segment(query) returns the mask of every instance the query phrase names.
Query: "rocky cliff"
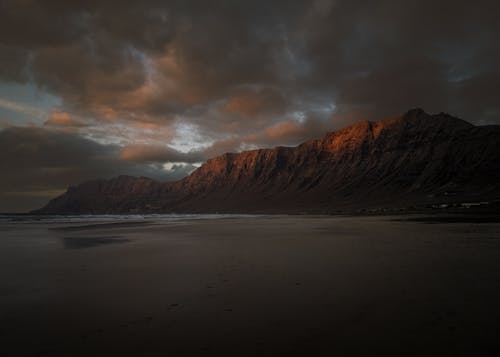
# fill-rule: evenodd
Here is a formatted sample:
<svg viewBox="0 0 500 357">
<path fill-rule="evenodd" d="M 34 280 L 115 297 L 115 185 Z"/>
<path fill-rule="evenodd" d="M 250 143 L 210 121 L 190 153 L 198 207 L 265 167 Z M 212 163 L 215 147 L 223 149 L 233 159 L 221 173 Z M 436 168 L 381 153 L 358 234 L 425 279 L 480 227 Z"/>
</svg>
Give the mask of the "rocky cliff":
<svg viewBox="0 0 500 357">
<path fill-rule="evenodd" d="M 375 122 L 364 121 L 334 132 L 328 133 L 321 140 L 312 140 L 295 147 L 280 147 L 225 154 L 209 160 L 189 176 L 177 182 L 160 182 L 145 178 L 122 176 L 109 180 L 96 180 L 72 187 L 64 194 L 52 200 L 36 213 L 59 214 L 81 213 L 180 212 L 243 212 L 324 213 L 380 207 L 399 208 L 451 201 L 491 200 L 500 198 L 500 126 L 477 127 L 446 114 L 429 115 L 419 109 L 414 109 L 399 117 Z"/>
</svg>

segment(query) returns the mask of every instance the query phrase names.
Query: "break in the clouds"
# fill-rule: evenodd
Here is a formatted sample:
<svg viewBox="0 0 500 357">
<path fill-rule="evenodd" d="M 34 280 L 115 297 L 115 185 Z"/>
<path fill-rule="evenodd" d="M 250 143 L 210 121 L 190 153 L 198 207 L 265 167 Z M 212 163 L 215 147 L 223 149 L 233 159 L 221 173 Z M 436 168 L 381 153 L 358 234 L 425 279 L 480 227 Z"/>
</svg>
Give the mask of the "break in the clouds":
<svg viewBox="0 0 500 357">
<path fill-rule="evenodd" d="M 152 0 L 124 2 L 120 1 L 4 0 L 0 2 L 0 138 L 2 161 L 2 197 L 17 197 L 25 203 L 17 208 L 32 208 L 48 196 L 84 179 L 122 174 L 146 175 L 164 179 L 175 179 L 190 171 L 192 166 L 222 152 L 265 146 L 292 145 L 361 119 L 376 119 L 396 115 L 414 107 L 422 107 L 431 112 L 445 111 L 477 124 L 500 123 L 498 83 L 500 79 L 499 2 L 494 0 L 462 1 L 439 0 L 403 1 L 390 0 L 374 1 L 322 0 L 310 1 L 166 1 Z M 0 210 L 11 207 L 2 203 Z"/>
</svg>

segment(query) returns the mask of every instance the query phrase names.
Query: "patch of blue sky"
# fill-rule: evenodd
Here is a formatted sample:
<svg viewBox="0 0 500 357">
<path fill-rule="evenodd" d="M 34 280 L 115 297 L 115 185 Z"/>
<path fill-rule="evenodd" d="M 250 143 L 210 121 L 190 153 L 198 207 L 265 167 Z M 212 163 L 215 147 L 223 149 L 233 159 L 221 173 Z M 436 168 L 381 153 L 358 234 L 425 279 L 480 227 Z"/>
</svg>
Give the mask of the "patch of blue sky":
<svg viewBox="0 0 500 357">
<path fill-rule="evenodd" d="M 48 118 L 52 110 L 61 107 L 62 103 L 61 99 L 38 88 L 34 84 L 28 83 L 24 84 L 11 82 L 0 81 L 0 120 L 13 125 L 43 124 Z"/>
</svg>

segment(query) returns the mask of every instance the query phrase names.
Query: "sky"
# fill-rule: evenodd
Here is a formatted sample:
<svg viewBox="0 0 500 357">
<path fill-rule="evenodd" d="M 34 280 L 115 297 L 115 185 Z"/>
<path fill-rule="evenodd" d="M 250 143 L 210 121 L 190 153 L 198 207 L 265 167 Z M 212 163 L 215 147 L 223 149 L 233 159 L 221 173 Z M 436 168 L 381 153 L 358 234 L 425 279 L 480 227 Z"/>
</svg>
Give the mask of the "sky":
<svg viewBox="0 0 500 357">
<path fill-rule="evenodd" d="M 72 185 L 91 179 L 108 178 L 122 174 L 150 177 L 167 181 L 182 178 L 209 158 L 226 152 L 281 145 L 294 145 L 361 120 L 376 120 L 399 115 L 412 108 L 420 107 L 431 113 L 446 112 L 478 125 L 500 124 L 500 1 L 398 0 L 363 1 L 349 0 L 237 0 L 125 1 L 71 0 L 0 0 L 0 212 L 19 212 L 37 208 Z"/>
</svg>

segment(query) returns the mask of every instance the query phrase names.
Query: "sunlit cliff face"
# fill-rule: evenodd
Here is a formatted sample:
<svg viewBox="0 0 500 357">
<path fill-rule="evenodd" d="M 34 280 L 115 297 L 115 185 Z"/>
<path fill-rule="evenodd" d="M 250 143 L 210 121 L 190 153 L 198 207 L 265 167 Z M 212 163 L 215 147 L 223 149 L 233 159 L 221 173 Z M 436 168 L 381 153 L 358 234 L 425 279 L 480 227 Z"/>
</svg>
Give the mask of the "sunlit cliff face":
<svg viewBox="0 0 500 357">
<path fill-rule="evenodd" d="M 393 116 L 417 106 L 432 112 L 447 111 L 477 124 L 498 123 L 500 111 L 496 84 L 500 78 L 500 47 L 496 38 L 500 30 L 496 15 L 500 9 L 497 1 L 432 1 L 406 2 L 387 0 L 369 3 L 338 0 L 294 1 L 171 1 L 147 0 L 124 4 L 118 1 L 63 1 L 7 0 L 0 3 L 0 162 L 0 211 L 32 208 L 67 186 L 87 179 L 122 174 L 143 175 L 165 180 L 183 177 L 208 158 L 225 152 L 279 145 L 293 145 L 362 119 L 376 119 Z"/>
</svg>

